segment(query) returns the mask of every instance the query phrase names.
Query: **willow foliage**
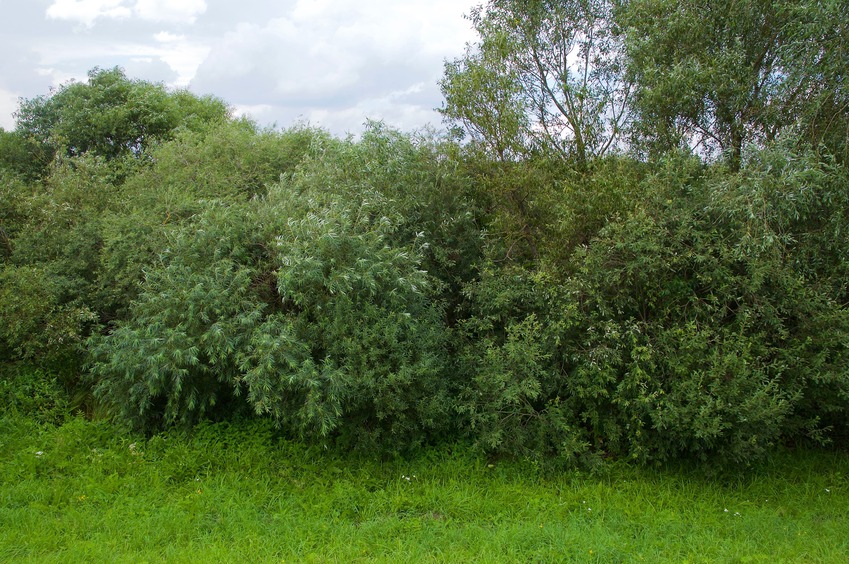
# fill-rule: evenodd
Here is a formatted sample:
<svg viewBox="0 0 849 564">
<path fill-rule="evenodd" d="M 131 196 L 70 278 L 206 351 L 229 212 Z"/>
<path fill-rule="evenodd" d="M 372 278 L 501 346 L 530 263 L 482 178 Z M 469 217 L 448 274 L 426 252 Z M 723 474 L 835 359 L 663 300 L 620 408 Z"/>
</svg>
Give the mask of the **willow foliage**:
<svg viewBox="0 0 849 564">
<path fill-rule="evenodd" d="M 117 323 L 111 332 L 92 338 L 93 370 L 97 395 L 139 424 L 188 423 L 206 415 L 223 416 L 236 404 L 309 436 L 341 436 L 361 444 L 412 444 L 450 426 L 450 382 L 445 377 L 448 336 L 438 282 L 422 268 L 430 247 L 424 231 L 408 232 L 394 196 L 417 187 L 406 177 L 400 187 L 387 182 L 387 176 L 412 173 L 411 168 L 374 170 L 380 154 L 352 154 L 358 147 L 347 143 L 327 142 L 321 162 L 307 163 L 296 173 L 269 187 L 267 196 L 241 204 L 207 202 L 205 210 L 167 237 L 167 248 L 147 270 L 139 297 L 133 302 L 128 319 Z M 357 194 L 327 184 L 337 166 L 358 168 L 347 169 L 347 182 L 356 179 Z M 425 185 L 438 177 L 424 172 L 412 178 Z"/>
</svg>

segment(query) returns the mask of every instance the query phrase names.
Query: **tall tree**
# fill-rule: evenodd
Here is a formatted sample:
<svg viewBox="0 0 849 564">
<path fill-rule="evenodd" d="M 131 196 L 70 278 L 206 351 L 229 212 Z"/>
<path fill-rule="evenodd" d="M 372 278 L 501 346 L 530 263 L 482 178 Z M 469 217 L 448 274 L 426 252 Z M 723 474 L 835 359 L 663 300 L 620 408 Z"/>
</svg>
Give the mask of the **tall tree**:
<svg viewBox="0 0 849 564">
<path fill-rule="evenodd" d="M 621 20 L 626 30 L 630 74 L 636 84 L 635 107 L 639 116 L 637 132 L 650 148 L 662 150 L 686 143 L 708 157 L 722 156 L 733 170 L 740 168 L 743 149 L 749 143 L 761 144 L 775 139 L 784 129 L 799 125 L 806 117 L 819 131 L 842 110 L 845 114 L 845 86 L 842 101 L 834 99 L 835 89 L 842 83 L 846 68 L 845 46 L 847 22 L 846 3 L 839 0 L 755 0 L 743 2 L 732 0 L 634 0 L 625 4 Z"/>
<path fill-rule="evenodd" d="M 551 151 L 565 159 L 574 160 L 580 169 L 591 159 L 603 155 L 616 145 L 628 114 L 629 84 L 624 80 L 618 64 L 622 43 L 613 21 L 613 2 L 609 0 L 491 0 L 486 6 L 473 9 L 470 18 L 481 40 L 467 47 L 466 56 L 447 63 L 441 85 L 446 100 L 442 112 L 447 119 L 461 123 L 472 137 L 500 159 L 533 151 Z"/>
<path fill-rule="evenodd" d="M 793 101 L 795 106 L 793 114 L 798 116 L 802 135 L 815 146 L 822 145 L 845 162 L 849 162 L 849 83 L 846 78 L 849 68 L 849 4 L 844 0 L 794 2 L 788 8 L 787 44 L 784 48 L 784 57 L 793 62 L 791 84 L 805 84 Z"/>
<path fill-rule="evenodd" d="M 60 87 L 50 95 L 23 100 L 16 114 L 16 132 L 43 148 L 50 156 L 60 151 L 69 156 L 76 156 L 89 152 L 110 159 L 127 154 L 141 155 L 154 139 L 166 139 L 179 125 L 195 130 L 210 122 L 228 118 L 228 108 L 222 101 L 209 97 L 199 97 L 184 91 L 170 92 L 161 84 L 128 79 L 121 68 L 111 69 L 91 69 L 86 83 L 70 82 Z"/>
</svg>

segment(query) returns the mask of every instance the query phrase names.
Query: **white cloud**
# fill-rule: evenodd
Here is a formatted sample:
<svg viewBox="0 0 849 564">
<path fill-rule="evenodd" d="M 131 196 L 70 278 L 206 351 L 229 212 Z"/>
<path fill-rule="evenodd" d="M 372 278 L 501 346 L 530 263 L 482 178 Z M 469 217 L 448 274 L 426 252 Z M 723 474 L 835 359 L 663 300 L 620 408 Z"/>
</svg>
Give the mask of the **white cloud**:
<svg viewBox="0 0 849 564">
<path fill-rule="evenodd" d="M 438 77 L 443 57 L 459 54 L 470 35 L 456 3 L 443 0 L 409 4 L 390 1 L 355 2 L 348 0 L 299 0 L 289 14 L 263 23 L 241 23 L 217 43 L 209 59 L 200 70 L 201 82 L 240 80 L 252 74 L 275 78 L 264 83 L 265 91 L 255 91 L 256 96 L 315 98 L 346 92 L 356 95 L 356 90 L 382 89 L 387 83 L 390 89 L 405 89 L 415 82 L 435 77 L 411 76 L 426 66 Z M 445 16 L 445 10 L 457 13 L 455 18 Z M 274 92 L 266 91 L 270 82 Z"/>
<path fill-rule="evenodd" d="M 136 15 L 144 20 L 161 22 L 180 23 L 194 23 L 197 17 L 202 14 L 207 10 L 207 4 L 205 0 L 137 0 L 133 10 Z"/>
<path fill-rule="evenodd" d="M 97 19 L 126 19 L 134 16 L 142 20 L 156 22 L 166 22 L 176 24 L 193 24 L 197 17 L 206 11 L 207 5 L 205 0 L 138 0 L 134 2 L 126 0 L 55 0 L 46 10 L 47 17 L 51 19 L 74 21 L 84 24 L 88 27 L 92 27 Z"/>
<path fill-rule="evenodd" d="M 443 55 L 454 52 L 472 37 L 468 23 L 461 17 L 467 6 L 455 0 L 432 0 L 428 2 L 399 2 L 395 0 L 298 0 L 291 13 L 291 19 L 300 30 L 312 30 L 315 36 L 326 38 L 335 44 L 360 51 L 367 49 L 384 59 L 403 57 L 415 57 L 431 54 Z"/>
<path fill-rule="evenodd" d="M 14 129 L 14 119 L 12 114 L 17 110 L 18 100 L 18 96 L 12 92 L 0 88 L 0 127 L 9 130 Z"/>
<path fill-rule="evenodd" d="M 69 73 L 57 68 L 51 67 L 39 67 L 34 70 L 38 75 L 49 78 L 51 87 L 57 87 L 72 81 L 78 81 L 83 82 L 88 79 L 86 73 Z"/>
<path fill-rule="evenodd" d="M 315 108 L 303 115 L 309 123 L 329 127 L 337 134 L 359 131 L 367 119 L 380 119 L 393 126 L 405 130 L 409 130 L 419 128 L 428 123 L 432 123 L 437 116 L 430 106 L 420 104 L 410 98 L 422 93 L 426 84 L 418 83 L 404 90 L 394 91 L 384 95 L 363 99 L 349 107 L 333 108 Z"/>
<path fill-rule="evenodd" d="M 49 19 L 76 21 L 91 27 L 97 18 L 122 19 L 132 16 L 132 10 L 124 4 L 124 0 L 56 0 L 47 9 L 46 14 Z"/>
<path fill-rule="evenodd" d="M 51 83 L 55 86 L 72 78 L 85 80 L 85 72 L 74 74 L 63 73 L 57 69 L 65 68 L 82 60 L 92 60 L 92 64 L 82 66 L 86 70 L 96 65 L 103 67 L 109 67 L 109 61 L 150 62 L 158 60 L 164 62 L 176 77 L 167 85 L 179 88 L 187 87 L 201 64 L 209 54 L 211 48 L 203 42 L 191 39 L 184 35 L 179 35 L 163 31 L 153 35 L 153 42 L 132 41 L 122 42 L 100 40 L 96 38 L 84 38 L 72 49 L 63 49 L 60 43 L 46 41 L 34 49 L 40 60 L 39 74 L 52 77 Z"/>
<path fill-rule="evenodd" d="M 237 105 L 233 107 L 233 112 L 236 117 L 247 117 L 256 121 L 263 120 L 264 122 L 264 117 L 267 117 L 273 109 L 272 105 L 262 104 L 255 105 Z"/>
<path fill-rule="evenodd" d="M 166 31 L 162 31 L 157 33 L 153 36 L 156 41 L 162 43 L 172 43 L 181 41 L 185 41 L 186 37 L 183 35 L 174 34 Z"/>
<path fill-rule="evenodd" d="M 193 88 L 218 94 L 238 107 L 264 107 L 263 112 L 248 112 L 256 118 L 270 116 L 283 124 L 300 117 L 338 133 L 358 130 L 366 118 L 381 118 L 398 127 L 417 127 L 441 120 L 433 110 L 442 101 L 436 83 L 442 72 L 442 60 L 461 55 L 465 43 L 474 39 L 472 27 L 462 16 L 472 4 L 450 0 L 411 1 L 381 0 L 296 0 L 291 8 L 264 22 L 243 22 L 234 27 L 217 42 L 192 81 Z"/>
<path fill-rule="evenodd" d="M 167 64 L 176 74 L 177 78 L 171 86 L 183 88 L 187 86 L 195 75 L 199 67 L 207 57 L 211 51 L 210 47 L 202 43 L 195 42 L 182 35 L 177 35 L 165 32 L 155 34 L 154 38 L 162 47 L 150 49 L 149 53 L 156 56 Z"/>
</svg>

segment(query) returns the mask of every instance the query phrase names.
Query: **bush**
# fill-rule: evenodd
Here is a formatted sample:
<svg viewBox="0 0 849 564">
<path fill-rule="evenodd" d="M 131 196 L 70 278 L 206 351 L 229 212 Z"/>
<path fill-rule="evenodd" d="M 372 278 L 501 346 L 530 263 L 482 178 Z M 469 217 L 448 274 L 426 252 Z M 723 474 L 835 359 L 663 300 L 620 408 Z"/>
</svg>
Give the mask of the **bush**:
<svg viewBox="0 0 849 564">
<path fill-rule="evenodd" d="M 427 247 L 420 232 L 407 239 L 391 211 L 391 201 L 367 183 L 355 199 L 345 190 L 332 191 L 307 167 L 303 172 L 270 188 L 268 196 L 242 204 L 205 202 L 205 210 L 169 235 L 158 265 L 151 265 L 126 321 L 119 321 L 108 334 L 91 338 L 96 394 L 139 426 L 193 422 L 204 416 L 224 416 L 236 405 L 246 406 L 260 414 L 268 414 L 281 425 L 309 436 L 344 435 L 347 441 L 381 446 L 413 444 L 450 425 L 450 395 L 444 367 L 447 337 L 441 303 L 431 299 L 436 283 L 422 268 Z M 344 144 L 335 159 L 349 159 Z M 327 168 L 340 164 L 324 154 Z M 381 175 L 369 179 L 379 188 Z"/>
<path fill-rule="evenodd" d="M 569 321 L 561 308 L 573 307 L 562 293 L 564 287 L 548 274 L 516 266 L 497 268 L 491 264 L 482 269 L 480 280 L 465 287 L 470 303 L 470 315 L 460 324 L 462 343 L 458 360 L 462 386 L 457 402 L 465 433 L 479 448 L 490 452 L 537 457 L 554 453 L 566 462 L 587 455 L 589 445 L 580 421 L 562 400 L 563 383 L 554 353 Z"/>
<path fill-rule="evenodd" d="M 6 359 L 19 358 L 46 367 L 62 368 L 66 365 L 79 365 L 82 341 L 89 327 L 95 320 L 95 315 L 85 306 L 62 302 L 60 289 L 53 278 L 37 267 L 0 267 L 0 351 Z"/>
<path fill-rule="evenodd" d="M 69 396 L 59 377 L 42 369 L 23 364 L 0 365 L 0 416 L 10 416 L 23 415 L 40 423 L 53 424 L 61 424 L 71 412 Z"/>
<path fill-rule="evenodd" d="M 562 358 L 569 395 L 595 435 L 598 447 L 642 460 L 664 460 L 679 456 L 716 457 L 732 462 L 748 462 L 763 455 L 767 448 L 779 441 L 803 437 L 821 440 L 837 420 L 831 416 L 846 411 L 847 312 L 832 292 L 835 262 L 818 263 L 809 259 L 830 251 L 834 242 L 819 238 L 820 225 L 835 222 L 846 212 L 830 189 L 838 185 L 834 173 L 807 159 L 784 159 L 787 153 L 778 150 L 755 154 L 749 167 L 734 177 L 721 174 L 676 183 L 657 176 L 645 207 L 606 227 L 588 249 L 578 254 L 581 269 L 571 282 L 580 304 L 581 334 L 563 347 Z M 811 404 L 826 395 L 833 399 L 816 408 Z M 830 322 L 829 335 L 812 335 Z M 671 178 L 684 178 L 678 171 Z"/>
</svg>

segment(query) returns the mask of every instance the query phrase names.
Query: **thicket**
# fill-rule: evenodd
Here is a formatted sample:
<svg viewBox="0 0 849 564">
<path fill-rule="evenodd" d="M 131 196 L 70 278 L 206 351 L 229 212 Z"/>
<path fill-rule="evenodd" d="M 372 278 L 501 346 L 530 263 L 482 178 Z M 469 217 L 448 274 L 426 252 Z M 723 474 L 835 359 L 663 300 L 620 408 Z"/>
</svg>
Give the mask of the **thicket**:
<svg viewBox="0 0 849 564">
<path fill-rule="evenodd" d="M 713 3 L 626 2 L 492 1 L 471 16 L 482 40 L 445 68 L 443 113 L 456 127 L 452 134 L 399 132 L 371 122 L 359 138 L 338 139 L 314 127 L 267 130 L 229 115 L 223 102 L 128 79 L 119 69 L 92 71 L 89 80 L 21 104 L 15 131 L 0 131 L 0 346 L 6 406 L 49 414 L 69 403 L 93 416 L 118 418 L 144 430 L 238 417 L 269 418 L 289 434 L 373 450 L 405 449 L 436 441 L 469 441 L 487 452 L 578 460 L 610 455 L 647 463 L 683 457 L 732 463 L 751 462 L 783 442 L 839 443 L 849 436 L 849 175 L 846 165 L 849 97 L 844 85 L 846 32 L 843 3 L 770 2 L 716 13 Z M 717 49 L 694 52 L 687 29 Z M 677 24 L 662 29 L 653 24 L 660 16 Z"/>
</svg>

